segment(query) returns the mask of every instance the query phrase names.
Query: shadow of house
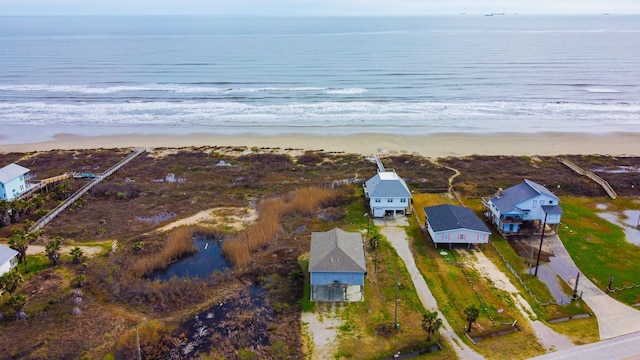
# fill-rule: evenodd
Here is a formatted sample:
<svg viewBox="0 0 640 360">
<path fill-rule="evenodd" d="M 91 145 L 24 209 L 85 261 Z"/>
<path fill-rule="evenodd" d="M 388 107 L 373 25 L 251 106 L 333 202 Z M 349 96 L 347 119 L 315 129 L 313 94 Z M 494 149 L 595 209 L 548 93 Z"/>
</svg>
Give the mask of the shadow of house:
<svg viewBox="0 0 640 360">
<path fill-rule="evenodd" d="M 336 228 L 326 232 L 313 232 L 311 239 L 311 249 L 309 265 L 311 292 L 311 301 L 345 301 L 352 302 L 364 300 L 364 277 L 366 273 L 364 242 L 361 234 L 357 232 L 347 232 Z"/>
</svg>

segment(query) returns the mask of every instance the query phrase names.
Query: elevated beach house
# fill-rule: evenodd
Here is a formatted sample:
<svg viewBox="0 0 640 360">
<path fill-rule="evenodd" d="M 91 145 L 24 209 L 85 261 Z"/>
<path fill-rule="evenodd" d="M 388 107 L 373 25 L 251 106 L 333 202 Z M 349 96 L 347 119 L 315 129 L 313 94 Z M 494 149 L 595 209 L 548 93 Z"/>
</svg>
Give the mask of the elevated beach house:
<svg viewBox="0 0 640 360">
<path fill-rule="evenodd" d="M 12 270 L 18 263 L 18 252 L 6 245 L 0 244 L 0 276 Z"/>
<path fill-rule="evenodd" d="M 410 212 L 411 201 L 412 197 L 408 187 L 403 179 L 398 176 L 394 170 L 386 171 L 380 171 L 374 176 L 365 182 L 364 187 L 364 194 L 368 201 L 372 216 L 378 218 L 386 216 L 395 216 L 399 214 L 404 215 Z"/>
<path fill-rule="evenodd" d="M 16 164 L 11 164 L 4 167 L 0 168 L 0 200 L 5 200 L 10 201 L 14 199 L 22 193 L 24 193 L 28 188 L 24 175 L 28 173 L 29 169 Z"/>
<path fill-rule="evenodd" d="M 559 198 L 543 186 L 532 181 L 525 179 L 523 183 L 517 185 L 506 189 L 499 189 L 494 196 L 489 199 L 483 198 L 484 214 L 503 236 L 516 234 L 524 227 L 532 227 L 539 232 L 544 224 L 554 226 L 556 231 L 561 220 L 562 210 L 559 205 Z"/>
<path fill-rule="evenodd" d="M 436 248 L 441 244 L 446 244 L 450 247 L 454 244 L 465 244 L 469 247 L 473 244 L 486 244 L 489 240 L 491 232 L 482 220 L 478 218 L 472 210 L 466 207 L 446 204 L 423 208 L 426 221 L 425 226 Z"/>
<path fill-rule="evenodd" d="M 336 228 L 326 232 L 313 232 L 311 238 L 311 247 L 309 265 L 311 292 L 311 301 L 362 301 L 364 297 L 364 277 L 366 272 L 364 242 L 361 234 L 357 232 L 347 232 Z"/>
</svg>

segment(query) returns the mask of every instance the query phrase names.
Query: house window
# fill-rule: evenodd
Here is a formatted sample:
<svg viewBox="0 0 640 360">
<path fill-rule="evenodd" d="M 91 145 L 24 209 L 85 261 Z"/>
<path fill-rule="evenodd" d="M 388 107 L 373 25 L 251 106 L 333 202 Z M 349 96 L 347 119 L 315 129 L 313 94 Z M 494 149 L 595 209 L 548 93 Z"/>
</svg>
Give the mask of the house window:
<svg viewBox="0 0 640 360">
<path fill-rule="evenodd" d="M 375 198 L 375 202 L 378 203 L 382 202 L 381 201 L 381 199 L 379 198 Z"/>
<path fill-rule="evenodd" d="M 549 203 L 549 205 L 553 204 L 553 201 L 550 200 Z"/>
<path fill-rule="evenodd" d="M 449 240 L 449 235 L 450 234 L 446 233 L 444 235 L 444 240 Z"/>
<path fill-rule="evenodd" d="M 532 207 L 534 208 L 538 207 L 537 206 L 538 201 L 537 200 L 533 200 L 533 202 Z"/>
<path fill-rule="evenodd" d="M 464 240 L 465 236 L 465 234 L 459 234 L 459 240 Z"/>
<path fill-rule="evenodd" d="M 393 198 L 388 198 L 387 202 L 390 203 L 394 202 L 393 201 Z"/>
<path fill-rule="evenodd" d="M 400 199 L 401 204 L 402 203 L 406 203 L 406 199 L 405 198 L 401 198 L 403 199 Z"/>
</svg>

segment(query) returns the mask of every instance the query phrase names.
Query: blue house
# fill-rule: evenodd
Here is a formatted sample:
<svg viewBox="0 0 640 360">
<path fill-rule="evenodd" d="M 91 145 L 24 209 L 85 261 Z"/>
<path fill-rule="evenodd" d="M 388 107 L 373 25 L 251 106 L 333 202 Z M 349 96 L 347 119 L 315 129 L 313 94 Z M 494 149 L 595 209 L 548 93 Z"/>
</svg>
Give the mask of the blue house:
<svg viewBox="0 0 640 360">
<path fill-rule="evenodd" d="M 366 273 L 364 242 L 361 234 L 357 232 L 347 232 L 336 228 L 326 232 L 313 232 L 311 238 L 311 248 L 309 265 L 311 292 L 311 301 L 362 301 L 364 297 L 364 277 Z"/>
<path fill-rule="evenodd" d="M 516 234 L 521 230 L 523 226 L 528 225 L 541 229 L 542 225 L 545 224 L 555 227 L 556 231 L 561 219 L 562 211 L 559 205 L 559 198 L 543 186 L 532 181 L 525 179 L 523 183 L 504 190 L 499 189 L 493 197 L 489 199 L 482 199 L 485 215 L 502 235 L 509 235 Z"/>
<path fill-rule="evenodd" d="M 10 164 L 0 169 L 0 200 L 4 200 L 11 201 L 21 194 L 27 191 L 28 187 L 25 180 L 24 175 L 28 173 L 29 169 L 16 164 Z"/>
<path fill-rule="evenodd" d="M 372 216 L 377 218 L 389 215 L 394 217 L 398 214 L 404 215 L 410 212 L 410 209 L 412 196 L 410 191 L 404 180 L 397 175 L 395 171 L 380 171 L 374 176 L 365 182 L 364 187 L 365 196 L 368 200 Z"/>
<path fill-rule="evenodd" d="M 472 210 L 465 207 L 446 204 L 424 208 L 426 223 L 425 225 L 433 241 L 436 248 L 441 244 L 447 244 L 450 246 L 454 244 L 465 244 L 469 247 L 473 244 L 483 244 L 488 243 L 491 232 L 482 220 L 478 218 Z"/>
</svg>

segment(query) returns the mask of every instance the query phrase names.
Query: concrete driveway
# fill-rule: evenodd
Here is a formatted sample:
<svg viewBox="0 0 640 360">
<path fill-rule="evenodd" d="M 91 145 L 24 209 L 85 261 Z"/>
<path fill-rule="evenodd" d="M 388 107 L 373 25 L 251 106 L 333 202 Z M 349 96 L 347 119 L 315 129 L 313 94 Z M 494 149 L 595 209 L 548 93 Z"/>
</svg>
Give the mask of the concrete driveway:
<svg viewBox="0 0 640 360">
<path fill-rule="evenodd" d="M 601 290 L 596 286 L 585 276 L 581 274 L 578 285 L 578 293 L 582 293 L 582 297 L 592 310 L 597 318 L 600 336 L 601 340 L 609 339 L 620 336 L 637 332 L 640 332 L 640 311 L 634 309 L 614 299 Z M 553 269 L 572 289 L 575 285 L 576 275 L 580 272 L 557 235 L 545 237 L 545 242 L 548 242 L 555 256 L 550 259 L 550 264 Z"/>
</svg>

